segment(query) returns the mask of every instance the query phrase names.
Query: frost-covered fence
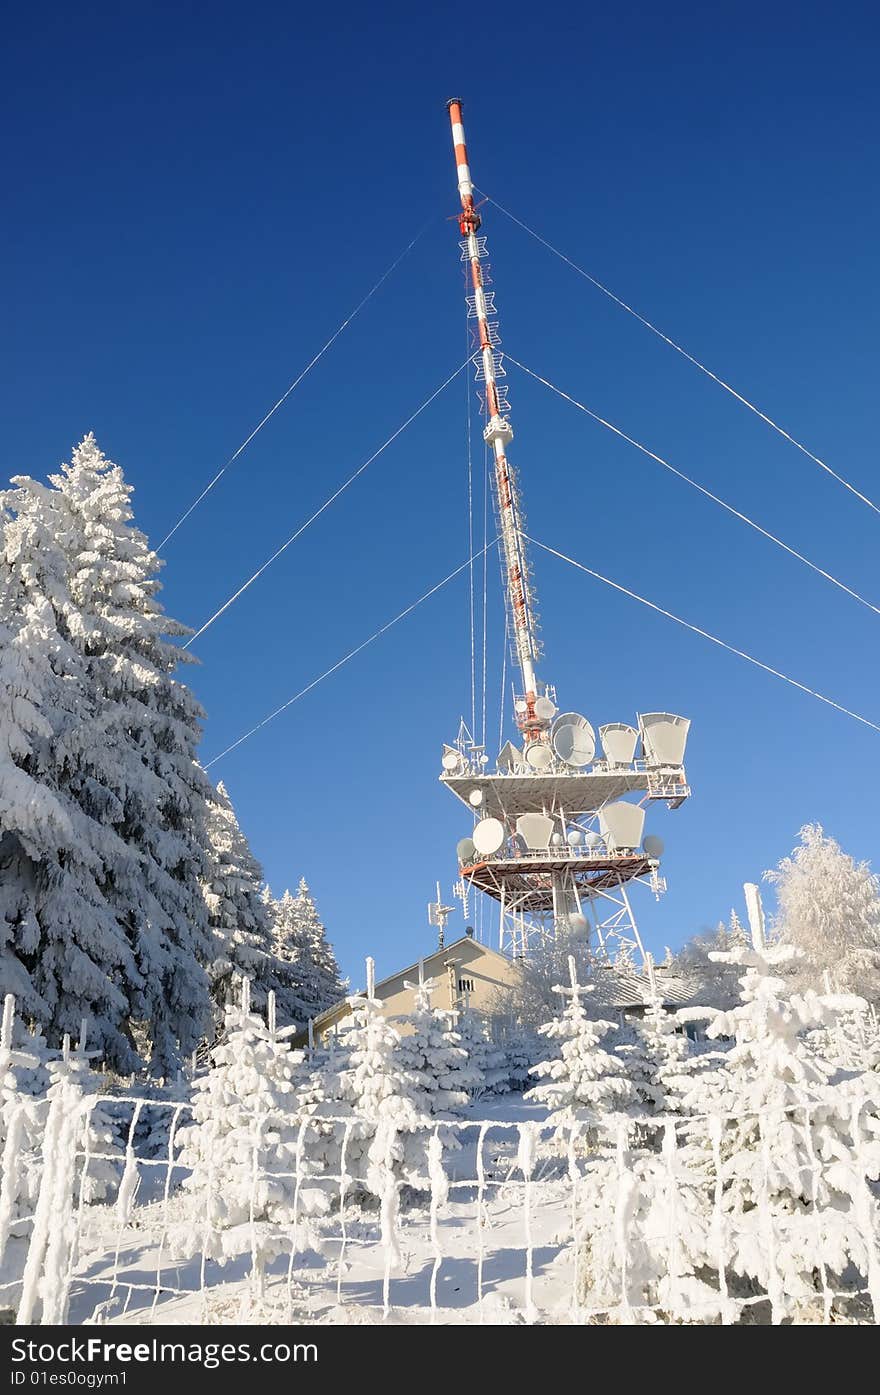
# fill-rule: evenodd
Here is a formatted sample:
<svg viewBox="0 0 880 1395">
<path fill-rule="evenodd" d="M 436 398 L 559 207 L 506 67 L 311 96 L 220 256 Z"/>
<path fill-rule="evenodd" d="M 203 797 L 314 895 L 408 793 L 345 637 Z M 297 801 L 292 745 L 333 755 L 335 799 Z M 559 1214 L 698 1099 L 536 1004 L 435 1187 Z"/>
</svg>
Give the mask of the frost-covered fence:
<svg viewBox="0 0 880 1395">
<path fill-rule="evenodd" d="M 128 1322 L 312 1321 L 629 1323 L 874 1322 L 880 1318 L 880 1231 L 876 1185 L 877 1105 L 873 1099 L 848 1099 L 832 1136 L 825 1100 L 772 1113 L 676 1117 L 622 1115 L 600 1133 L 580 1122 L 561 1130 L 534 1118 L 441 1120 L 412 1136 L 386 1129 L 366 1173 L 355 1165 L 359 1124 L 351 1115 L 316 1114 L 298 1118 L 290 1168 L 272 1162 L 274 1140 L 290 1130 L 290 1117 L 267 1115 L 232 1161 L 216 1152 L 216 1172 L 184 1164 L 192 1107 L 186 1102 L 104 1095 L 82 1100 L 60 1094 L 38 1105 L 46 1114 L 33 1209 L 6 1217 L 0 1305 L 15 1309 L 21 1321 Z"/>
</svg>

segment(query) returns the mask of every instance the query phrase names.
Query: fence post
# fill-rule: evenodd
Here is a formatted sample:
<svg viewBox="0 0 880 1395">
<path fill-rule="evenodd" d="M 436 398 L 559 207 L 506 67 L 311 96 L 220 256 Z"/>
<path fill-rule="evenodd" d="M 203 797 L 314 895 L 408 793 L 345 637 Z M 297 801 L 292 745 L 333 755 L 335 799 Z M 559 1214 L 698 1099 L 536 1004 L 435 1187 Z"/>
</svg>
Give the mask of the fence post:
<svg viewBox="0 0 880 1395">
<path fill-rule="evenodd" d="M 49 1105 L 42 1147 L 43 1168 L 22 1284 L 22 1290 L 17 1317 L 18 1324 L 32 1323 L 38 1296 L 42 1303 L 40 1322 L 47 1324 L 63 1323 L 66 1317 L 71 1248 L 73 1241 L 73 1201 L 76 1172 L 78 1124 L 83 1115 L 82 1101 L 78 1096 L 71 1099 L 63 1084 Z M 64 1040 L 64 1054 L 70 1056 L 70 1041 L 67 1035 Z"/>
<path fill-rule="evenodd" d="M 758 954 L 766 948 L 766 933 L 764 912 L 759 887 L 752 883 L 746 883 L 743 888 L 745 896 L 748 917 L 753 947 Z"/>
</svg>

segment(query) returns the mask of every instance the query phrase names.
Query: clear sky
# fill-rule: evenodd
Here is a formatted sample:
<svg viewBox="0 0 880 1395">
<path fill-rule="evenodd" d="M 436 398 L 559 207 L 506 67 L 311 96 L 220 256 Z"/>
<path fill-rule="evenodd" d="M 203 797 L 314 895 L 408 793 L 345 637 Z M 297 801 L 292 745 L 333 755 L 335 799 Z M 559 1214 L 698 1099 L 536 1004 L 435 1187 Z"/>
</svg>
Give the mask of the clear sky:
<svg viewBox="0 0 880 1395">
<path fill-rule="evenodd" d="M 867 493 L 877 498 L 878 21 L 866 5 L 512 5 L 492 10 L 444 6 L 220 4 L 36 4 L 7 14 L 2 95 L 6 159 L 3 473 L 47 474 L 89 428 L 135 486 L 136 519 L 156 543 L 405 244 L 431 219 L 413 251 L 167 546 L 163 596 L 168 611 L 197 627 L 443 380 L 465 356 L 464 301 L 454 215 L 458 203 L 444 101 L 463 95 L 475 181 L 685 345 Z M 464 575 L 217 766 L 274 889 L 309 879 L 348 973 L 359 981 L 366 952 L 386 971 L 413 960 L 431 943 L 424 908 L 438 876 L 448 896 L 467 815 L 437 783 L 440 747 L 470 708 L 468 586 Z M 667 898 L 637 898 L 644 938 L 658 951 L 726 915 L 742 887 L 791 848 L 800 824 L 817 819 L 857 857 L 875 856 L 880 737 L 542 554 L 534 557 L 546 653 L 541 673 L 596 724 L 658 709 L 693 717 L 688 767 L 695 796 L 679 813 L 652 812 L 648 826 L 666 839 Z M 879 619 L 512 368 L 513 445 L 533 534 L 879 722 L 876 656 Z M 461 376 L 193 647 L 202 663 L 190 678 L 208 714 L 203 749 L 207 761 L 467 557 L 466 390 Z M 880 519 L 491 207 L 484 211 L 506 348 L 880 604 Z M 497 730 L 502 638 L 495 562 L 489 572 L 490 745 Z"/>
</svg>

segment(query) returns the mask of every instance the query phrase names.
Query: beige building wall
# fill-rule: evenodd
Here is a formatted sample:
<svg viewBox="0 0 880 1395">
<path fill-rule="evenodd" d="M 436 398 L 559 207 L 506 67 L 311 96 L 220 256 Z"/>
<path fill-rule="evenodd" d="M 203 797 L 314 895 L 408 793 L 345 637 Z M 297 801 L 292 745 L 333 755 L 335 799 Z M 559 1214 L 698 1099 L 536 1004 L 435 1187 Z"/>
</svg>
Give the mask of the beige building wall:
<svg viewBox="0 0 880 1395">
<path fill-rule="evenodd" d="M 470 937 L 465 937 L 424 957 L 424 978 L 435 980 L 437 987 L 432 999 L 433 1006 L 448 1009 L 461 1008 L 465 999 L 475 1011 L 487 1011 L 497 990 L 511 983 L 517 971 L 515 963 L 500 953 Z M 419 964 L 417 963 L 375 984 L 375 997 L 382 1002 L 384 1015 L 391 1019 L 408 1016 L 414 1011 L 416 989 L 405 985 L 418 983 Z M 315 1019 L 314 1030 L 319 1039 L 326 1037 L 351 1011 L 347 1001 L 342 1001 Z"/>
</svg>

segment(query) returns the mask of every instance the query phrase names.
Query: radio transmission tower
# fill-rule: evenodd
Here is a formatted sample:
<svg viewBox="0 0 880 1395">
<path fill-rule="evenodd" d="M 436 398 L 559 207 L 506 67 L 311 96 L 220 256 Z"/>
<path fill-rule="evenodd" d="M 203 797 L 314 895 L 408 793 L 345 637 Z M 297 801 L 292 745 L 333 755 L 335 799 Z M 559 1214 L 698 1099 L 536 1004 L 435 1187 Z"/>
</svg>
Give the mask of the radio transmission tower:
<svg viewBox="0 0 880 1395">
<path fill-rule="evenodd" d="M 613 721 L 598 727 L 599 754 L 594 726 L 580 713 L 558 710 L 555 688 L 538 680 L 537 610 L 523 527 L 518 480 L 507 454 L 513 438 L 500 342 L 498 313 L 488 271 L 487 245 L 475 203 L 459 98 L 448 102 L 460 197 L 461 256 L 468 269 L 471 293 L 465 298 L 477 345 L 473 360 L 484 400 L 484 437 L 492 453 L 494 502 L 501 545 L 507 629 L 522 688 L 513 705 L 517 736 L 498 752 L 493 771 L 488 753 L 462 725 L 455 743 L 443 746 L 441 780 L 463 803 L 474 820 L 473 830 L 457 844 L 461 887 L 479 890 L 500 903 L 500 948 L 521 955 L 538 939 L 560 930 L 595 935 L 600 948 L 607 951 L 625 944 L 645 957 L 629 895 L 630 883 L 647 883 L 658 897 L 666 888 L 659 871 L 663 841 L 644 831 L 647 808 L 660 801 L 675 809 L 690 795 L 683 764 L 690 720 L 670 713 L 640 713 L 636 725 Z"/>
</svg>

